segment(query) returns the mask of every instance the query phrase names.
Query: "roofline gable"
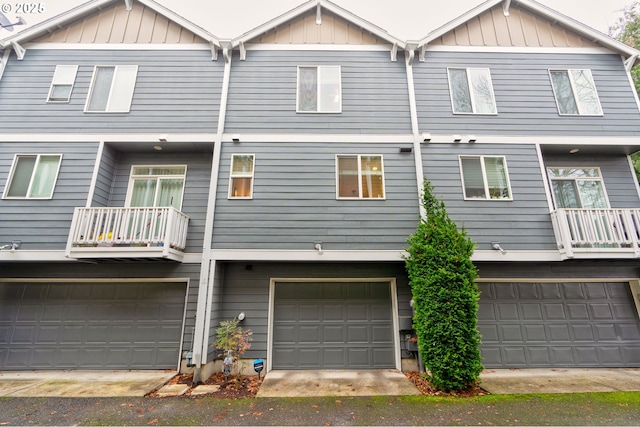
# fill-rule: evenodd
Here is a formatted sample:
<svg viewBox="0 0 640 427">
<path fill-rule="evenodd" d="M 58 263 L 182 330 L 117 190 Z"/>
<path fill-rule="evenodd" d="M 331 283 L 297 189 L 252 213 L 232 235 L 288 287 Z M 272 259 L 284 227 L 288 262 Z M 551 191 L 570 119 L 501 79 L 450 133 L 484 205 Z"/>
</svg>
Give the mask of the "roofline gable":
<svg viewBox="0 0 640 427">
<path fill-rule="evenodd" d="M 392 45 L 404 49 L 406 48 L 406 42 L 391 35 L 383 29 L 327 0 L 310 0 L 295 8 L 259 26 L 232 40 L 233 47 L 241 46 L 253 39 L 283 24 L 315 9 L 324 9 L 366 30 L 377 37 L 388 42 Z"/>
<path fill-rule="evenodd" d="M 124 1 L 129 10 L 134 0 L 96 0 L 92 0 L 75 7 L 63 13 L 37 24 L 14 35 L 0 41 L 0 49 L 18 45 L 32 40 L 43 35 L 51 29 L 56 29 L 84 16 L 92 13 L 99 9 L 114 3 Z M 135 0 L 145 6 L 160 14 L 203 39 L 209 42 L 212 47 L 219 48 L 221 47 L 219 39 L 209 32 L 165 7 L 153 0 Z"/>
<path fill-rule="evenodd" d="M 559 23 L 580 35 L 617 53 L 623 55 L 626 59 L 633 58 L 630 62 L 635 62 L 640 53 L 640 51 L 617 40 L 580 22 L 575 20 L 533 0 L 488 0 L 429 33 L 423 38 L 416 42 L 419 49 L 424 50 L 429 43 L 436 39 L 445 35 L 461 25 L 485 12 L 503 2 L 503 12 L 508 15 L 508 9 L 510 5 L 517 5 L 555 23 Z"/>
</svg>

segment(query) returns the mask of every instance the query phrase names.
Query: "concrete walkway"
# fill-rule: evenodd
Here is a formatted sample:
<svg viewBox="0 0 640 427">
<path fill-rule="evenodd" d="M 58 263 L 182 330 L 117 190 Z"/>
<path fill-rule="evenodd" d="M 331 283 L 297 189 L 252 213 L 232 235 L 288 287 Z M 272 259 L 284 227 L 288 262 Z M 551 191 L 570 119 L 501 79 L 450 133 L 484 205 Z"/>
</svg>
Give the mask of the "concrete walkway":
<svg viewBox="0 0 640 427">
<path fill-rule="evenodd" d="M 67 371 L 0 371 L 0 397 L 6 396 L 17 397 L 112 397 L 143 396 L 161 387 L 177 374 L 174 371 L 87 371 L 65 370 Z"/>
<path fill-rule="evenodd" d="M 640 368 L 613 368 L 609 369 L 595 368 L 574 368 L 568 369 L 559 368 L 555 369 L 495 369 L 485 370 L 481 375 L 481 387 L 492 394 L 514 394 L 600 392 L 625 391 L 640 391 Z"/>
</svg>

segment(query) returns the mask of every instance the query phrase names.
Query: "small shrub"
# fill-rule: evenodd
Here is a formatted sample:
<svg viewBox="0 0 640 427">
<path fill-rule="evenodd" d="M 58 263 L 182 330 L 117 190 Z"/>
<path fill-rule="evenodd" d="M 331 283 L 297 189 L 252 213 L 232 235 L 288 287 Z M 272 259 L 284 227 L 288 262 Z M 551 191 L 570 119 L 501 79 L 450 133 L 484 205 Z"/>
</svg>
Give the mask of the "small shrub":
<svg viewBox="0 0 640 427">
<path fill-rule="evenodd" d="M 433 188 L 429 182 L 425 182 L 423 201 L 427 217 L 421 219 L 416 232 L 408 238 L 408 254 L 405 260 L 411 287 L 415 311 L 413 322 L 418 338 L 418 348 L 430 375 L 430 380 L 435 387 L 444 391 L 454 391 L 468 389 L 476 383 L 483 368 L 479 349 L 480 337 L 477 328 L 477 319 L 479 292 L 475 280 L 478 276 L 477 270 L 471 261 L 474 245 L 463 230 L 458 230 L 454 221 L 449 218 L 443 203 L 432 194 Z"/>
<path fill-rule="evenodd" d="M 227 355 L 231 350 L 235 366 L 236 365 L 240 365 L 241 356 L 251 347 L 251 340 L 252 332 L 248 329 L 243 329 L 239 324 L 239 320 L 236 318 L 232 320 L 220 321 L 218 328 L 216 328 L 216 335 L 215 344 L 216 348 L 223 351 L 222 357 Z M 240 374 L 242 370 L 242 366 L 238 366 L 238 373 Z"/>
</svg>

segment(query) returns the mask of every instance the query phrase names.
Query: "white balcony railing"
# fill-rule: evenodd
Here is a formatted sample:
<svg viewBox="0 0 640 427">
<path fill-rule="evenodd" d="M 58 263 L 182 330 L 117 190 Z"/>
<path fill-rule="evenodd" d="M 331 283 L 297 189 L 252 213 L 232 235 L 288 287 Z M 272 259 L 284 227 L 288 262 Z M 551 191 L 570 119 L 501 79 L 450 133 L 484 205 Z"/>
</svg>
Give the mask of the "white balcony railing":
<svg viewBox="0 0 640 427">
<path fill-rule="evenodd" d="M 559 250 L 569 258 L 590 257 L 611 255 L 615 256 L 622 254 L 640 257 L 640 209 L 559 209 L 550 213 Z"/>
<path fill-rule="evenodd" d="M 172 207 L 114 208 L 75 208 L 67 248 L 67 255 L 74 258 L 135 257 L 160 257 L 176 259 L 176 254 L 181 261 L 181 255 L 185 248 L 189 217 Z"/>
</svg>

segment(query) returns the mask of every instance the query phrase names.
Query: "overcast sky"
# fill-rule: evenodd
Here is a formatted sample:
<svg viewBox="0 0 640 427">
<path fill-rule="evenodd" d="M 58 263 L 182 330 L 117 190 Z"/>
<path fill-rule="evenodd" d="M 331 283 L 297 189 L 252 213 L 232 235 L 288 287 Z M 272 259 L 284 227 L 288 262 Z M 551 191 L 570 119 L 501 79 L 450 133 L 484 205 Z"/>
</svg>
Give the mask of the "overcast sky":
<svg viewBox="0 0 640 427">
<path fill-rule="evenodd" d="M 333 2 L 357 15 L 386 30 L 392 35 L 405 40 L 420 39 L 430 31 L 442 25 L 483 2 L 482 0 L 333 0 Z M 155 0 L 161 4 L 209 31 L 219 38 L 234 38 L 270 20 L 305 2 L 305 0 Z M 604 33 L 608 33 L 608 28 L 615 24 L 624 7 L 633 3 L 633 0 L 538 0 L 542 3 L 572 18 L 588 25 Z M 84 2 L 83 0 L 30 0 L 31 4 L 41 5 L 45 12 L 16 13 L 18 7 L 26 0 L 0 0 L 0 8 L 11 19 L 20 14 L 31 25 L 59 14 Z M 6 30 L 0 30 L 0 39 L 11 35 Z"/>
</svg>

